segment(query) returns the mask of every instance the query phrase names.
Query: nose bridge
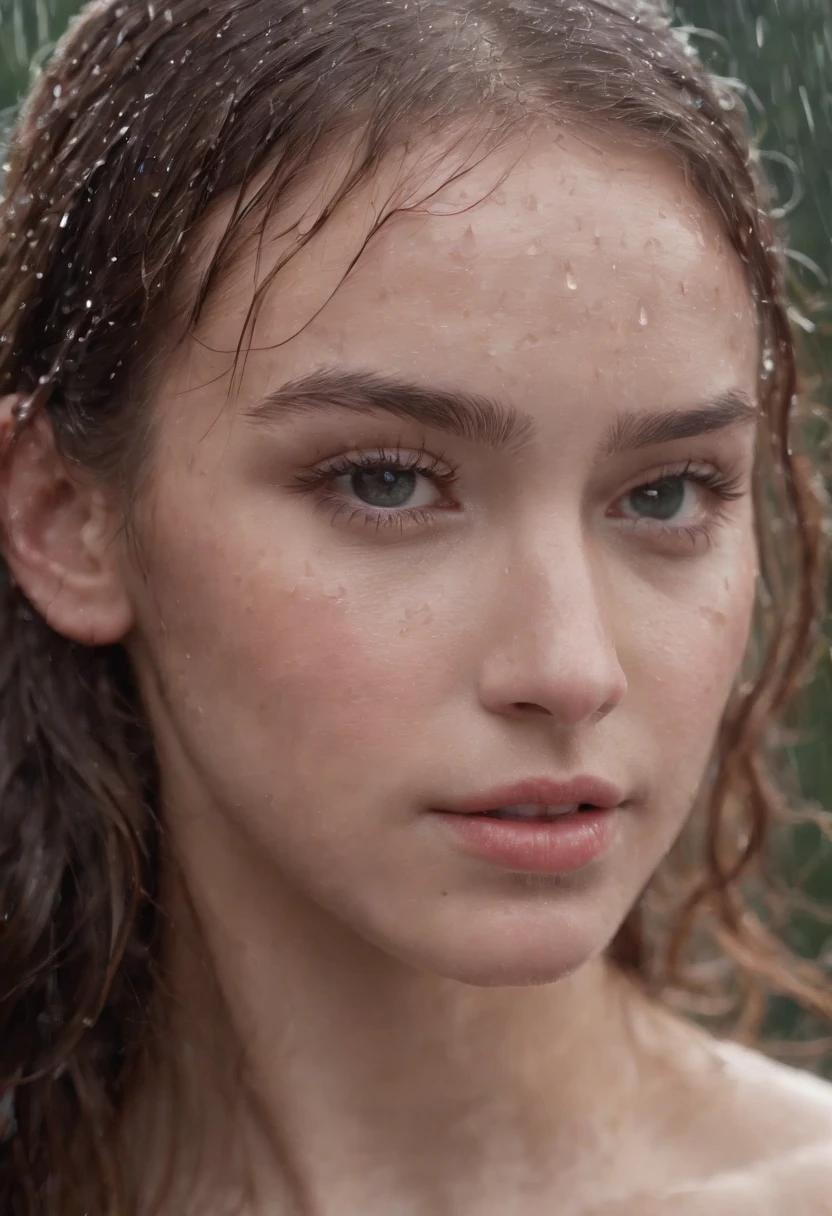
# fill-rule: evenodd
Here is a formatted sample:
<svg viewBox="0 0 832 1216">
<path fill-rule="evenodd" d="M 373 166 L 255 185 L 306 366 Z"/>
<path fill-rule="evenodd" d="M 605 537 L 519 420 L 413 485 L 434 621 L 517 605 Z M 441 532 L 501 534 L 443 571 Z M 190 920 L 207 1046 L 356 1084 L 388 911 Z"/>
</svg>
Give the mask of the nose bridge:
<svg viewBox="0 0 832 1216">
<path fill-rule="evenodd" d="M 574 525 L 559 524 L 530 531 L 516 541 L 503 571 L 498 590 L 495 634 L 483 665 L 482 698 L 488 708 L 500 713 L 534 709 L 548 713 L 567 726 L 607 713 L 625 696 L 626 681 L 617 653 L 612 589 L 606 572 L 576 520 Z"/>
</svg>

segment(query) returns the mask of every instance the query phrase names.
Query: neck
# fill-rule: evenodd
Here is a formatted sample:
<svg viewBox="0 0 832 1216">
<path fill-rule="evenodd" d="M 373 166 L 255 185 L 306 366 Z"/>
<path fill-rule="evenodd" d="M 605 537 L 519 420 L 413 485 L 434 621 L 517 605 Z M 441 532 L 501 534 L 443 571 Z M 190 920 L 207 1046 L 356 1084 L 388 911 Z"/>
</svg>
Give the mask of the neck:
<svg viewBox="0 0 832 1216">
<path fill-rule="evenodd" d="M 635 1107 L 644 1105 L 644 1068 L 664 1019 L 613 966 L 600 958 L 554 984 L 521 988 L 478 988 L 414 969 L 385 953 L 268 875 L 262 883 L 233 873 L 229 863 L 201 890 L 177 872 L 166 898 L 173 926 L 165 968 L 169 981 L 175 1102 L 165 1123 L 155 1096 L 144 1117 L 165 1145 L 173 1128 L 187 1127 L 186 1148 L 195 1154 L 197 1137 L 210 1160 L 247 1174 L 246 1211 L 336 1216 L 476 1211 L 481 1216 L 515 1210 L 519 1188 L 531 1201 L 591 1189 L 599 1160 L 644 1150 L 644 1130 L 628 1149 Z M 144 1092 L 160 1093 L 157 1077 Z"/>
</svg>

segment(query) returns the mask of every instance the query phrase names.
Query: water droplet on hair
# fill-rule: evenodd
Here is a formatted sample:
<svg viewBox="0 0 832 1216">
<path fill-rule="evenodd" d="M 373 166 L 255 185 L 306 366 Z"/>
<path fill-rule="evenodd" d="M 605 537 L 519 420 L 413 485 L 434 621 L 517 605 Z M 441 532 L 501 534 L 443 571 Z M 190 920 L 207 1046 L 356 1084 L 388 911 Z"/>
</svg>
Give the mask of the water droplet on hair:
<svg viewBox="0 0 832 1216">
<path fill-rule="evenodd" d="M 61 98 L 62 92 L 62 85 L 58 84 L 53 87 L 53 96 L 57 99 Z"/>
</svg>

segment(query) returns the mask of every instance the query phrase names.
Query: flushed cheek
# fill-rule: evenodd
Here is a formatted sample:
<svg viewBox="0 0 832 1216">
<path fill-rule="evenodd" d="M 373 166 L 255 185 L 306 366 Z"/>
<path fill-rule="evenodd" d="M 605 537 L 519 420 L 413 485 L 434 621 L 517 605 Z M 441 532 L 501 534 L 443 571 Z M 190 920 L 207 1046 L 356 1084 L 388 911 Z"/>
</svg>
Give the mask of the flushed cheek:
<svg viewBox="0 0 832 1216">
<path fill-rule="evenodd" d="M 440 699 L 439 679 L 447 676 L 448 657 L 432 654 L 439 641 L 433 605 L 424 598 L 376 596 L 315 572 L 308 561 L 294 562 L 292 554 L 248 555 L 247 561 L 215 546 L 209 561 L 203 544 L 198 561 L 178 552 L 155 573 L 156 598 L 166 629 L 156 637 L 156 663 L 163 673 L 168 707 L 186 737 L 190 753 L 199 764 L 223 756 L 229 781 L 244 771 L 252 783 L 273 789 L 277 771 L 283 788 L 296 784 L 319 786 L 329 773 L 342 782 L 357 781 L 366 762 L 390 755 L 390 747 L 407 748 L 420 721 L 424 723 Z"/>
<path fill-rule="evenodd" d="M 721 594 L 714 585 L 679 606 L 679 612 L 668 611 L 652 622 L 649 645 L 645 647 L 642 675 L 631 682 L 631 692 L 639 688 L 645 711 L 652 721 L 651 732 L 668 767 L 681 775 L 680 766 L 704 767 L 747 646 L 753 602 L 753 574 L 749 568 L 736 578 L 720 580 Z"/>
</svg>

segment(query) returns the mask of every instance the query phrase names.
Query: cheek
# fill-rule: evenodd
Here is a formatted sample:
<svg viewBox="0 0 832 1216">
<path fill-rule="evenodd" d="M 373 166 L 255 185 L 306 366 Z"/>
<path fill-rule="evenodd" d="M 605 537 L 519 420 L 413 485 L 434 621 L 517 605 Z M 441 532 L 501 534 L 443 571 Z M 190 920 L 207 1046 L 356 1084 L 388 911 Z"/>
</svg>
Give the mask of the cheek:
<svg viewBox="0 0 832 1216">
<path fill-rule="evenodd" d="M 747 648 L 754 600 L 755 576 L 753 560 L 744 556 L 729 573 L 717 573 L 700 587 L 690 587 L 687 595 L 652 615 L 644 630 L 642 678 L 636 677 L 636 684 L 645 700 L 646 712 L 653 724 L 653 733 L 670 763 L 684 762 L 685 753 L 693 765 L 704 764 Z"/>
<path fill-rule="evenodd" d="M 314 545 L 244 549 L 219 538 L 193 536 L 187 548 L 168 537 L 155 544 L 151 590 L 143 617 L 150 634 L 151 663 L 158 676 L 164 705 L 199 765 L 225 755 L 237 773 L 261 771 L 281 763 L 281 780 L 304 782 L 323 768 L 338 769 L 345 775 L 357 767 L 357 758 L 379 754 L 406 740 L 440 698 L 439 682 L 448 665 L 430 659 L 439 640 L 432 606 L 406 586 L 373 587 L 372 580 L 345 569 L 328 574 L 307 559 Z"/>
</svg>

